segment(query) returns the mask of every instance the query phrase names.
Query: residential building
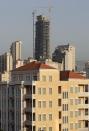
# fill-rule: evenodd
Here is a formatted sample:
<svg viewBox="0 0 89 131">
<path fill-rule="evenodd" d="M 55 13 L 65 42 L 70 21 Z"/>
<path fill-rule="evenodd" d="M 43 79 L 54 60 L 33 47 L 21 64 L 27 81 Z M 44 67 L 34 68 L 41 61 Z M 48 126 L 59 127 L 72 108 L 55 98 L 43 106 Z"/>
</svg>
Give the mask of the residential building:
<svg viewBox="0 0 89 131">
<path fill-rule="evenodd" d="M 85 64 L 85 65 L 86 77 L 89 78 L 89 62 L 88 60 Z"/>
<path fill-rule="evenodd" d="M 22 55 L 21 57 L 22 50 L 21 47 L 22 46 L 22 42 L 20 41 L 16 41 L 14 42 L 13 42 L 10 48 L 10 52 L 12 56 L 13 62 L 13 68 L 17 67 L 16 66 L 16 64 L 17 60 L 21 60 Z"/>
<path fill-rule="evenodd" d="M 71 45 L 67 44 L 68 45 L 59 45 L 55 50 L 52 55 L 52 60 L 56 62 L 64 64 L 63 65 L 63 70 L 68 70 L 73 71 L 71 70 L 75 71 L 75 47 Z"/>
<path fill-rule="evenodd" d="M 35 33 L 36 31 L 35 36 L 35 59 L 39 61 L 40 60 L 44 60 L 50 57 L 50 22 L 48 18 L 41 15 L 37 16 L 36 26 Z"/>
<path fill-rule="evenodd" d="M 25 131 L 88 131 L 89 123 L 89 79 L 87 79 L 79 73 L 70 71 L 61 71 L 61 73 L 58 69 L 48 65 L 40 62 L 34 61 L 23 66 L 15 69 L 11 72 L 11 79 L 9 83 L 1 83 L 0 86 L 0 93 L 2 94 L 3 89 L 8 89 L 7 93 L 8 92 L 6 97 L 4 96 L 0 97 L 1 102 L 0 107 L 1 114 L 2 114 L 0 118 L 1 127 L 6 131 L 20 131 L 18 130 Z M 8 102 L 7 107 L 6 105 L 3 101 L 5 101 L 8 96 Z M 8 113 L 4 114 L 3 110 L 7 110 Z M 2 97 L 5 97 L 5 98 L 2 99 Z M 3 107 L 5 105 L 6 108 Z M 6 115 L 7 117 L 3 116 Z M 7 123 L 5 122 L 8 121 Z"/>
<path fill-rule="evenodd" d="M 7 53 L 5 53 L 1 55 L 0 56 L 0 73 L 9 72 L 11 69 L 12 71 L 12 58 L 11 54 L 6 52 Z"/>
</svg>

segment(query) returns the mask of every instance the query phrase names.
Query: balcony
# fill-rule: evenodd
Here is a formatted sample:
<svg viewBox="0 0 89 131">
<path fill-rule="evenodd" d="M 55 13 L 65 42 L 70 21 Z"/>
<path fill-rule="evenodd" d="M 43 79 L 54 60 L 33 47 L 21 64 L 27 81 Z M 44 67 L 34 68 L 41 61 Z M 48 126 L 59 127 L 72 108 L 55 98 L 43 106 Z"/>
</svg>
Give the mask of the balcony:
<svg viewBox="0 0 89 131">
<path fill-rule="evenodd" d="M 84 109 L 89 108 L 89 104 L 82 103 L 78 105 L 79 110 L 80 109 Z"/>
<path fill-rule="evenodd" d="M 81 115 L 80 117 L 79 115 L 79 120 L 89 120 L 89 115 Z"/>
<path fill-rule="evenodd" d="M 24 127 L 28 127 L 32 125 L 32 121 L 26 120 L 24 123 Z"/>
<path fill-rule="evenodd" d="M 28 99 L 32 99 L 32 95 L 30 94 L 25 94 L 24 96 L 24 100 Z"/>
<path fill-rule="evenodd" d="M 89 129 L 87 128 L 83 128 L 81 129 L 80 127 L 79 131 L 89 131 Z"/>
<path fill-rule="evenodd" d="M 89 92 L 80 92 L 78 96 L 81 97 L 88 97 L 89 93 Z"/>
<path fill-rule="evenodd" d="M 32 108 L 31 107 L 27 107 L 24 109 L 24 113 L 28 113 L 32 112 Z"/>
</svg>

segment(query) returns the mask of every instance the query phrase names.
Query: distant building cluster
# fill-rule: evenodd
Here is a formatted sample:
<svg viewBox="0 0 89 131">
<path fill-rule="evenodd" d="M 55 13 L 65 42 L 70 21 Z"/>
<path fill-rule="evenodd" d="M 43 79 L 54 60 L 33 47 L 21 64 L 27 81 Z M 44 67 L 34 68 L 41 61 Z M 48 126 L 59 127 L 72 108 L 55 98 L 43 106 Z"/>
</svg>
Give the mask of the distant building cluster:
<svg viewBox="0 0 89 131">
<path fill-rule="evenodd" d="M 89 129 L 89 72 L 89 61 L 85 65 L 85 71 L 78 72 L 76 67 L 75 56 L 75 47 L 69 44 L 65 45 L 58 45 L 54 50 L 51 57 L 50 52 L 50 23 L 49 19 L 41 15 L 37 17 L 35 25 L 35 39 L 34 58 L 29 57 L 25 60 L 22 59 L 22 41 L 17 41 L 13 42 L 10 47 L 10 51 L 0 55 L 0 128 L 3 131 L 88 131 Z"/>
</svg>

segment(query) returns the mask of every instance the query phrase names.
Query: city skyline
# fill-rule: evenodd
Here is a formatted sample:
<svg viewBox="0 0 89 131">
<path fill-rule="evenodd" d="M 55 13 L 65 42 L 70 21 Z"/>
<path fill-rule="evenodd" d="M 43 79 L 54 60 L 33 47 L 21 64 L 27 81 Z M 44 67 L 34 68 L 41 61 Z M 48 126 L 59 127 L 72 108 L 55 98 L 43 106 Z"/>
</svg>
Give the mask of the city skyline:
<svg viewBox="0 0 89 131">
<path fill-rule="evenodd" d="M 77 50 L 76 57 L 79 61 L 79 59 L 88 60 L 89 57 L 88 52 L 89 46 L 88 48 L 89 36 L 88 38 L 89 30 L 88 24 L 89 22 L 89 17 L 88 11 L 89 11 L 88 7 L 89 1 L 87 0 L 86 1 L 86 2 L 83 0 L 76 1 L 78 0 L 73 1 L 69 0 L 65 1 L 59 0 L 51 0 L 50 2 L 50 6 L 52 6 L 53 7 L 51 13 L 51 52 L 53 52 L 55 47 L 58 45 L 63 44 L 67 44 L 68 42 L 75 46 Z M 42 9 L 40 8 L 43 7 L 47 7 L 49 6 L 49 1 L 47 0 L 43 1 L 39 0 L 30 0 L 25 1 L 21 0 L 17 2 L 17 0 L 15 1 L 10 1 L 12 0 L 4 1 L 6 0 L 2 1 L 1 0 L 0 9 L 0 14 L 1 18 L 0 29 L 1 38 L 0 40 L 1 46 L 0 51 L 2 55 L 3 52 L 7 52 L 7 48 L 9 51 L 9 47 L 13 41 L 20 40 L 22 41 L 23 45 L 22 44 L 23 52 L 23 56 L 25 57 L 32 56 L 32 31 L 32 13 L 34 9 L 37 9 L 37 12 L 39 12 L 38 9 L 41 10 L 43 11 L 41 12 L 45 12 L 46 9 Z M 82 57 L 82 53 L 84 54 Z"/>
</svg>

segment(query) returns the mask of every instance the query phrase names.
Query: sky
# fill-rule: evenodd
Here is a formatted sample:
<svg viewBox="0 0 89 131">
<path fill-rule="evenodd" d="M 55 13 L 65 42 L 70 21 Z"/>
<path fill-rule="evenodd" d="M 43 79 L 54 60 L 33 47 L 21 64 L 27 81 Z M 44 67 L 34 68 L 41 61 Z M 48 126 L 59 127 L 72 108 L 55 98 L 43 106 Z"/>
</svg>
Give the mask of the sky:
<svg viewBox="0 0 89 131">
<path fill-rule="evenodd" d="M 36 10 L 36 15 L 42 14 L 47 15 L 48 15 L 48 9 L 49 5 L 51 8 L 52 6 L 50 15 L 51 27 L 51 44 L 50 42 L 51 48 L 51 52 L 53 52 L 55 48 L 56 47 L 61 44 L 65 44 L 70 43 L 70 44 L 75 46 L 76 48 L 76 59 L 79 60 L 89 60 L 89 0 L 0 0 L 0 55 L 5 52 L 9 51 L 9 50 L 11 43 L 17 40 L 21 40 L 23 44 L 22 45 L 22 53 L 24 58 L 26 58 L 30 56 L 32 56 L 32 46 L 33 48 L 32 41 L 32 14 L 33 10 Z"/>
</svg>

